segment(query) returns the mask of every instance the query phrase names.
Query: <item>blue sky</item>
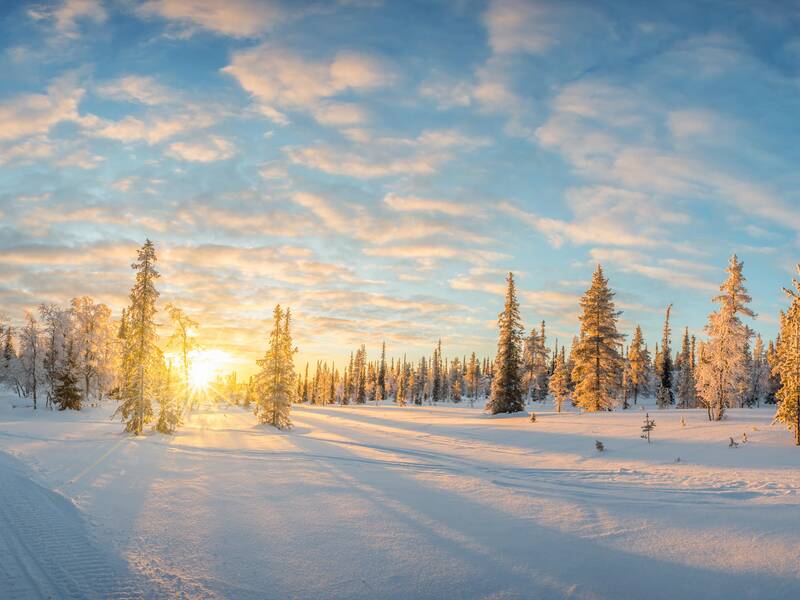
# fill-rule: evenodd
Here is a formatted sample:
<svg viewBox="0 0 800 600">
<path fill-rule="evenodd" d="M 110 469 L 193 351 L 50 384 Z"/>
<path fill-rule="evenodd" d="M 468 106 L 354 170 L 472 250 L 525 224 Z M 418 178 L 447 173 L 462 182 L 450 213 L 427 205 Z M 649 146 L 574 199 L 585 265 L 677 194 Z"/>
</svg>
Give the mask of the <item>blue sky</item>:
<svg viewBox="0 0 800 600">
<path fill-rule="evenodd" d="M 384 337 L 392 353 L 426 354 L 441 335 L 448 354 L 492 351 L 505 271 L 518 273 L 525 324 L 546 320 L 553 338 L 568 339 L 577 331 L 577 301 L 598 261 L 603 264 L 623 310 L 622 330 L 641 323 L 651 344 L 657 339 L 665 305 L 674 303 L 673 326 L 700 335 L 730 253 L 742 257 L 758 317 L 753 327 L 771 337 L 800 252 L 800 3 L 674 2 L 661 7 L 641 2 L 406 2 L 352 1 L 305 3 L 244 0 L 67 0 L 53 3 L 4 2 L 0 8 L 0 308 L 14 320 L 29 306 L 88 293 L 120 310 L 131 283 L 130 262 L 145 236 L 156 240 L 162 261 L 162 299 L 182 305 L 202 320 L 204 341 L 247 361 L 260 353 L 271 308 L 278 302 L 293 306 L 302 358 L 341 357 L 362 341 L 373 351 Z"/>
</svg>

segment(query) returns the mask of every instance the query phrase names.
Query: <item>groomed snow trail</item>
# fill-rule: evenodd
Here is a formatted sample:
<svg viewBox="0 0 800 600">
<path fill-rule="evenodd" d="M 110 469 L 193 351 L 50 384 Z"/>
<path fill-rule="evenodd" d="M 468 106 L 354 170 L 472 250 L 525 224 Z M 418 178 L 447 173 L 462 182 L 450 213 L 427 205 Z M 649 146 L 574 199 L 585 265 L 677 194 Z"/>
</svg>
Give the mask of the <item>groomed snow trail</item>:
<svg viewBox="0 0 800 600">
<path fill-rule="evenodd" d="M 4 600 L 59 599 L 69 600 L 112 599 L 124 600 L 144 597 L 143 592 L 128 573 L 124 562 L 99 549 L 91 540 L 81 514 L 66 498 L 37 484 L 19 463 L 7 454 L 0 453 L 0 595 Z"/>
<path fill-rule="evenodd" d="M 393 406 L 293 407 L 294 429 L 284 433 L 259 424 L 251 413 L 235 406 L 207 405 L 192 413 L 174 437 L 152 433 L 133 439 L 108 419 L 113 406 L 70 414 L 4 409 L 0 404 L 0 445 L 36 471 L 36 479 L 68 496 L 91 521 L 93 534 L 109 553 L 99 555 L 113 585 L 93 587 L 85 580 L 57 590 L 42 568 L 50 563 L 24 557 L 49 552 L 42 546 L 20 549 L 31 538 L 52 534 L 16 527 L 0 552 L 0 597 L 69 597 L 69 593 L 136 595 L 140 585 L 146 597 L 201 599 L 463 599 L 467 600 L 554 599 L 783 599 L 800 595 L 800 470 L 800 456 L 784 430 L 770 426 L 771 411 L 734 411 L 724 423 L 708 423 L 701 411 L 656 412 L 657 436 L 651 446 L 638 437 L 643 413 L 559 414 L 539 410 L 535 425 L 523 415 L 492 418 L 468 407 L 399 407 Z M 26 503 L 56 514 L 77 539 L 87 539 L 85 528 L 76 526 L 76 508 L 62 497 L 28 481 L 9 481 L 10 473 L 3 470 L 3 488 L 9 482 L 23 491 L 0 497 L 27 521 L 45 522 L 54 518 L 30 513 Z M 123 556 L 136 579 L 125 578 L 108 556 Z M 727 438 L 745 433 L 749 442 L 732 451 Z M 32 565 L 33 572 L 1 557 L 6 553 Z M 604 440 L 606 452 L 595 451 L 594 439 Z M 4 574 L 16 587 L 4 589 Z M 10 517 L 0 512 L 0 527 Z M 23 480 L 31 474 L 16 470 Z"/>
</svg>

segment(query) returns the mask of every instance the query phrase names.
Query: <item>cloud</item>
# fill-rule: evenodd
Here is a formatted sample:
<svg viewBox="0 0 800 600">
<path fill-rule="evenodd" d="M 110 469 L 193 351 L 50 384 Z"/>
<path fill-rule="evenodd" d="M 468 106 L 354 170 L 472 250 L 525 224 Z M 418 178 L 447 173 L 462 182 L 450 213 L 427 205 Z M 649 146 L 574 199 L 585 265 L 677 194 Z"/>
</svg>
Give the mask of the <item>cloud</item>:
<svg viewBox="0 0 800 600">
<path fill-rule="evenodd" d="M 686 251 L 687 246 L 674 244 L 663 229 L 663 225 L 686 224 L 690 220 L 687 214 L 678 211 L 665 209 L 645 194 L 615 187 L 599 186 L 570 189 L 567 193 L 567 204 L 573 212 L 573 220 L 569 221 L 541 216 L 524 210 L 508 202 L 501 202 L 497 208 L 543 234 L 554 247 L 561 247 L 565 241 L 580 245 L 591 244 L 638 247 L 667 246 Z M 653 214 L 659 214 L 659 220 L 653 220 Z"/>
<path fill-rule="evenodd" d="M 128 115 L 117 121 L 100 120 L 87 130 L 88 135 L 116 140 L 125 143 L 145 142 L 150 145 L 158 144 L 183 133 L 209 127 L 216 122 L 216 118 L 209 113 L 199 110 L 195 110 L 184 114 L 174 114 L 164 115 L 148 114 L 141 118 Z"/>
<path fill-rule="evenodd" d="M 441 244 L 424 244 L 417 245 L 380 246 L 364 248 L 363 253 L 369 256 L 418 261 L 424 267 L 431 268 L 436 260 L 443 259 L 462 261 L 482 265 L 507 256 L 497 252 L 480 249 L 473 249 L 456 246 L 452 246 Z"/>
<path fill-rule="evenodd" d="M 186 142 L 176 142 L 169 145 L 166 150 L 166 154 L 177 159 L 192 162 L 211 162 L 228 159 L 232 157 L 236 154 L 237 150 L 233 143 L 221 137 L 212 135 L 201 140 Z"/>
<path fill-rule="evenodd" d="M 128 75 L 100 85 L 95 90 L 100 96 L 114 100 L 123 101 L 132 101 L 151 106 L 162 104 L 175 100 L 175 94 L 155 81 L 152 77 L 135 75 Z"/>
<path fill-rule="evenodd" d="M 554 6 L 542 1 L 524 0 L 493 0 L 489 3 L 484 19 L 489 38 L 489 45 L 494 53 L 518 53 L 542 54 L 557 42 L 559 32 L 554 21 L 555 13 Z"/>
<path fill-rule="evenodd" d="M 341 126 L 355 125 L 363 123 L 367 120 L 367 113 L 363 108 L 354 103 L 337 103 L 332 102 L 323 104 L 312 109 L 312 113 L 314 117 L 319 123 L 324 125 Z"/>
<path fill-rule="evenodd" d="M 483 212 L 478 208 L 469 204 L 443 200 L 429 199 L 410 196 L 399 196 L 390 192 L 383 199 L 384 204 L 393 210 L 399 212 L 412 212 L 439 213 L 452 216 L 478 216 Z"/>
<path fill-rule="evenodd" d="M 365 92 L 387 86 L 394 79 L 389 68 L 382 62 L 371 56 L 354 52 L 340 52 L 328 60 L 315 60 L 268 42 L 253 48 L 234 53 L 230 64 L 221 70 L 234 77 L 241 87 L 250 94 L 259 105 L 259 111 L 279 123 L 286 118 L 282 111 L 291 110 L 309 113 L 324 124 L 350 124 L 364 120 L 363 111 L 353 103 L 343 104 L 329 103 L 328 100 L 346 92 Z"/>
<path fill-rule="evenodd" d="M 587 80 L 564 86 L 552 102 L 553 111 L 548 119 L 536 132 L 536 138 L 543 147 L 559 152 L 580 176 L 598 185 L 611 186 L 633 193 L 649 196 L 651 208 L 659 214 L 669 214 L 676 198 L 718 202 L 732 205 L 747 214 L 754 215 L 800 230 L 800 212 L 763 184 L 748 181 L 741 172 L 733 173 L 716 161 L 714 155 L 689 145 L 673 146 L 658 133 L 666 126 L 683 141 L 701 133 L 708 121 L 722 122 L 707 109 L 692 108 L 690 112 L 669 110 L 645 92 L 632 93 L 631 89 L 613 86 L 604 81 Z M 705 137 L 705 142 L 730 144 L 730 140 L 710 135 Z"/>
<path fill-rule="evenodd" d="M 46 21 L 51 22 L 58 33 L 67 38 L 75 38 L 79 36 L 78 27 L 78 21 L 92 21 L 96 23 L 106 22 L 107 14 L 102 2 L 98 0 L 64 0 L 55 6 L 51 7 L 34 6 L 28 9 L 27 13 L 29 17 L 35 21 Z"/>
<path fill-rule="evenodd" d="M 331 174 L 344 175 L 361 179 L 372 179 L 405 174 L 428 175 L 434 174 L 440 165 L 453 159 L 455 150 L 468 151 L 488 144 L 488 140 L 468 136 L 454 129 L 426 130 L 415 138 L 372 137 L 368 131 L 359 129 L 354 132 L 353 140 L 358 151 L 347 150 L 327 144 L 319 144 L 303 148 L 290 147 L 283 149 L 291 162 Z"/>
<path fill-rule="evenodd" d="M 650 279 L 658 280 L 680 289 L 693 289 L 710 292 L 717 290 L 719 286 L 707 275 L 712 268 L 703 264 L 665 259 L 656 259 L 634 251 L 620 249 L 594 248 L 589 251 L 593 261 L 608 264 L 614 264 L 621 271 L 641 275 Z"/>
<path fill-rule="evenodd" d="M 170 21 L 174 21 L 185 27 L 199 27 L 218 34 L 236 37 L 255 37 L 267 31 L 287 16 L 285 11 L 278 3 L 267 0 L 226 0 L 222 2 L 218 0 L 148 0 L 137 7 L 137 11 L 141 16 L 148 17 L 157 16 Z"/>
<path fill-rule="evenodd" d="M 48 86 L 45 94 L 28 94 L 16 96 L 0 105 L 0 141 L 13 140 L 32 135 L 48 133 L 56 124 L 66 121 L 80 122 L 82 118 L 77 109 L 85 91 L 77 85 L 74 75 L 65 75 L 55 80 Z"/>
<path fill-rule="evenodd" d="M 431 219 L 419 219 L 411 217 L 391 217 L 383 218 L 373 215 L 362 206 L 354 205 L 340 207 L 319 195 L 302 192 L 293 194 L 293 202 L 313 213 L 330 231 L 362 241 L 377 245 L 416 240 L 437 236 L 444 236 L 474 243 L 486 243 L 491 241 L 484 236 L 476 234 L 450 223 L 437 222 Z"/>
</svg>

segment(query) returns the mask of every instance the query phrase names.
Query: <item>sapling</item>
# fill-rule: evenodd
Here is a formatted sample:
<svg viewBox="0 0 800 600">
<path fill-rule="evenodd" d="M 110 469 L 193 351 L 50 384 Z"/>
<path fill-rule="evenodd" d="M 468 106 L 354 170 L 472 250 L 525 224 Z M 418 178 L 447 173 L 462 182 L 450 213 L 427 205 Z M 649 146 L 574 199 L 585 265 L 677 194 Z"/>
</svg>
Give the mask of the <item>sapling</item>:
<svg viewBox="0 0 800 600">
<path fill-rule="evenodd" d="M 603 452 L 604 450 L 604 445 L 602 441 L 596 440 L 595 445 L 598 452 Z"/>
<path fill-rule="evenodd" d="M 536 416 L 534 412 L 532 411 L 531 410 L 530 417 L 530 422 L 536 422 Z"/>
<path fill-rule="evenodd" d="M 649 445 L 651 443 L 650 436 L 652 431 L 655 426 L 655 421 L 649 418 L 649 411 L 645 418 L 644 423 L 641 428 L 642 433 L 640 437 L 647 440 Z"/>
<path fill-rule="evenodd" d="M 739 443 L 735 441 L 731 436 L 729 439 L 730 440 L 729 447 L 730 448 L 738 448 L 739 444 Z"/>
</svg>

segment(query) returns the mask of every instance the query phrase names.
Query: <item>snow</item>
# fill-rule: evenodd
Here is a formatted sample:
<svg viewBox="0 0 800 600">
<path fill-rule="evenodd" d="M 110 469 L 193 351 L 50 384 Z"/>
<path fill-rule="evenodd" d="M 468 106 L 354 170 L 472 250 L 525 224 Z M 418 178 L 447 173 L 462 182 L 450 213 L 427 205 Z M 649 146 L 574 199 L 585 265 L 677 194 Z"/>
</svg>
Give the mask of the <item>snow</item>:
<svg viewBox="0 0 800 600">
<path fill-rule="evenodd" d="M 496 419 L 468 406 L 294 406 L 294 429 L 284 433 L 258 423 L 250 412 L 223 405 L 201 407 L 173 437 L 153 433 L 135 439 L 122 433 L 122 425 L 109 419 L 113 406 L 91 407 L 79 413 L 32 410 L 14 396 L 0 397 L 0 598 L 56 597 L 93 598 L 117 597 L 252 598 L 784 598 L 800 593 L 800 453 L 783 427 L 770 425 L 773 409 L 732 409 L 724 422 L 709 423 L 703 410 L 649 412 L 656 422 L 651 446 L 639 437 L 644 412 L 638 409 L 596 414 L 555 413 L 537 405 L 535 424 L 524 413 Z M 744 432 L 748 442 L 729 449 L 729 436 L 740 442 Z M 601 440 L 607 450 L 598 454 L 594 440 Z"/>
</svg>

